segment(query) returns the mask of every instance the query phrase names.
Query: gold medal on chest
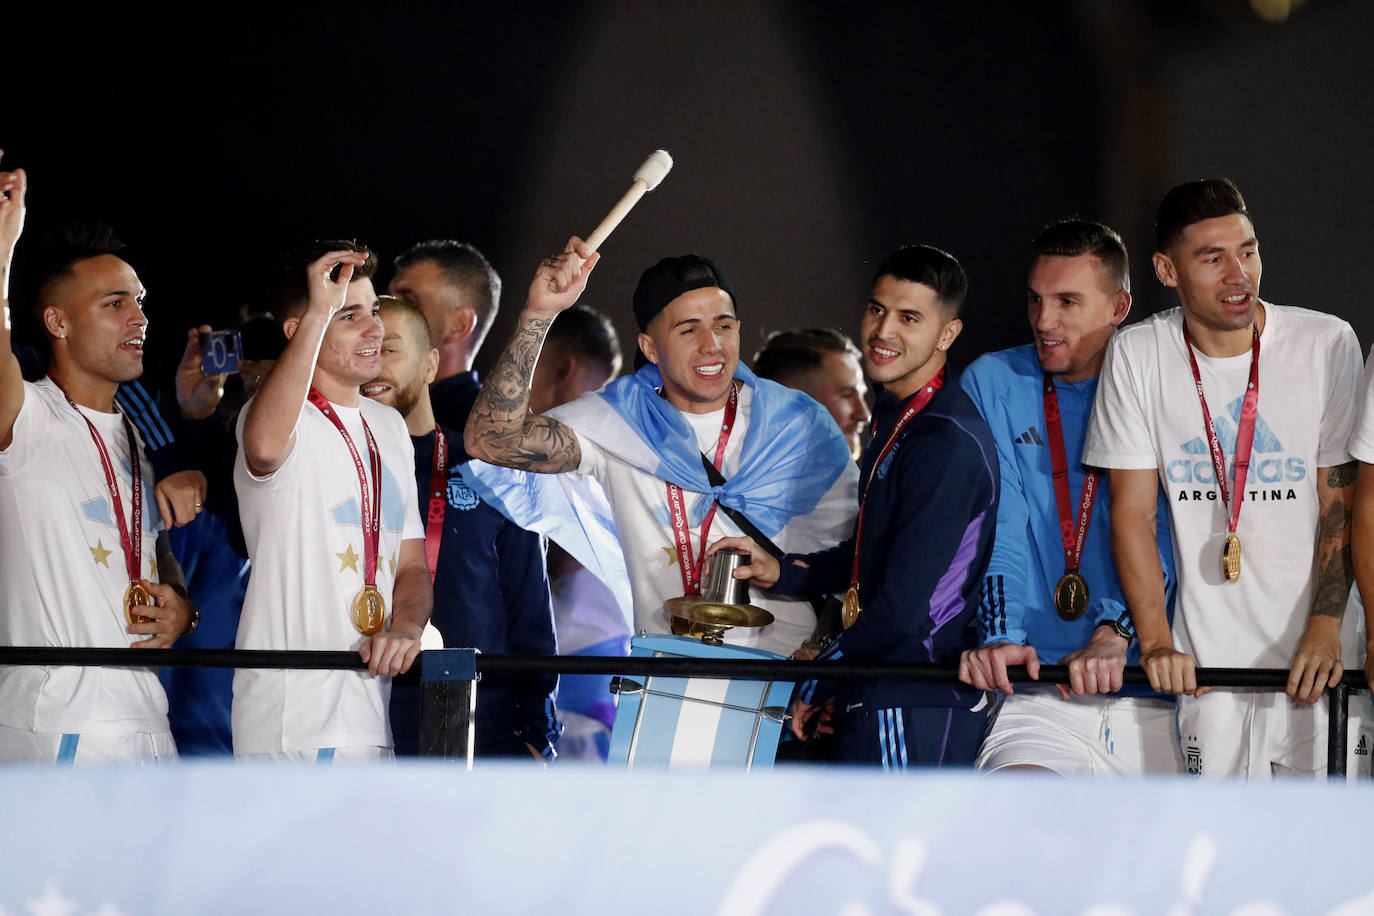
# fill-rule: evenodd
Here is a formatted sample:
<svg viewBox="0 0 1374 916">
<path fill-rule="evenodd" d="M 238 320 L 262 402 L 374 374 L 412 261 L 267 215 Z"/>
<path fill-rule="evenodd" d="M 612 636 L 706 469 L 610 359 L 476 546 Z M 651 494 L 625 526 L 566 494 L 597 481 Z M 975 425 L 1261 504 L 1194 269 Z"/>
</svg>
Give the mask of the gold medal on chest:
<svg viewBox="0 0 1374 916">
<path fill-rule="evenodd" d="M 385 602 L 376 585 L 365 585 L 353 602 L 352 613 L 354 626 L 362 635 L 373 636 L 380 632 L 385 624 Z"/>
<path fill-rule="evenodd" d="M 1061 618 L 1066 621 L 1073 621 L 1081 618 L 1088 608 L 1089 592 L 1087 582 L 1077 570 L 1067 570 L 1058 581 L 1053 592 L 1053 600 L 1056 610 Z"/>
<path fill-rule="evenodd" d="M 845 594 L 842 605 L 842 625 L 846 629 L 852 626 L 859 616 L 861 609 L 857 586 L 851 586 Z"/>
<path fill-rule="evenodd" d="M 1233 532 L 1228 534 L 1222 550 L 1222 570 L 1225 581 L 1234 582 L 1238 580 L 1241 570 L 1241 545 L 1238 535 Z"/>
</svg>

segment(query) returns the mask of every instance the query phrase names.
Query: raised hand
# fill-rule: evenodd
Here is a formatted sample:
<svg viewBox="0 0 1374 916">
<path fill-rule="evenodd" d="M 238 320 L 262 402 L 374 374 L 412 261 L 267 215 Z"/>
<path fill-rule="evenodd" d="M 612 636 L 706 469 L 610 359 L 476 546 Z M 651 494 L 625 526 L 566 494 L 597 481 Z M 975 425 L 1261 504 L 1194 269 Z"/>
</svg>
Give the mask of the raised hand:
<svg viewBox="0 0 1374 916">
<path fill-rule="evenodd" d="M 8 299 L 8 283 L 9 269 L 17 242 L 22 232 L 26 211 L 27 176 L 24 170 L 17 170 L 0 172 L 0 278 L 4 279 L 0 290 L 0 298 Z"/>
<path fill-rule="evenodd" d="M 351 250 L 340 250 L 327 253 L 306 267 L 309 295 L 308 310 L 321 313 L 327 318 L 331 318 L 343 307 L 347 294 L 347 290 L 355 269 L 366 263 L 366 254 Z"/>
<path fill-rule="evenodd" d="M 569 240 L 564 252 L 546 258 L 541 261 L 529 289 L 525 309 L 537 316 L 550 319 L 573 305 L 585 289 L 589 275 L 599 260 L 599 254 L 591 251 L 581 239 L 575 236 Z"/>
</svg>

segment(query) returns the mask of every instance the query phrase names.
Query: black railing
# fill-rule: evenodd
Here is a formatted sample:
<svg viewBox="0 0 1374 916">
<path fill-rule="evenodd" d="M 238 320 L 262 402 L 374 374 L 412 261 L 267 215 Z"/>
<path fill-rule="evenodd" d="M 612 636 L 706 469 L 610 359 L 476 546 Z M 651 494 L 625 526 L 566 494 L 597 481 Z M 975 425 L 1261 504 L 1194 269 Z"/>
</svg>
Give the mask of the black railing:
<svg viewBox="0 0 1374 916">
<path fill-rule="evenodd" d="M 419 661 L 405 677 L 421 680 L 420 754 L 471 760 L 473 714 L 476 698 L 473 682 L 483 674 L 530 674 L 545 673 L 626 676 L 686 677 L 794 681 L 818 678 L 833 681 L 900 681 L 949 684 L 958 682 L 958 667 L 945 665 L 600 656 L 531 656 L 484 654 L 467 650 L 449 649 L 422 652 Z M 361 670 L 367 667 L 355 651 L 304 651 L 26 647 L 0 647 L 0 665 L 247 668 Z M 1335 687 L 1329 688 L 1328 775 L 1345 775 L 1349 690 L 1369 688 L 1363 671 L 1347 671 Z M 1289 676 L 1287 669 L 1197 668 L 1196 680 L 1199 687 L 1286 690 Z M 1030 679 L 1024 666 L 1007 669 L 1012 683 L 1069 684 L 1068 667 L 1042 664 L 1037 681 Z M 1130 667 L 1123 674 L 1124 686 L 1148 686 L 1148 679 L 1142 668 Z"/>
</svg>

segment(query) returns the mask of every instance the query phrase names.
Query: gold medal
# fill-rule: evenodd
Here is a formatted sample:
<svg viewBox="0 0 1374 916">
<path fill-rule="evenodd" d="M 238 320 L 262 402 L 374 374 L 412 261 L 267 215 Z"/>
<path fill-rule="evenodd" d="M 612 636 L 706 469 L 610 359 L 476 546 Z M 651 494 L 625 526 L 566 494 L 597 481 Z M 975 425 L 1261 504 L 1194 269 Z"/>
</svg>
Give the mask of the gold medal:
<svg viewBox="0 0 1374 916">
<path fill-rule="evenodd" d="M 1241 569 L 1241 545 L 1238 535 L 1233 532 L 1228 534 L 1222 550 L 1222 570 L 1225 581 L 1234 582 L 1238 580 Z"/>
<path fill-rule="evenodd" d="M 352 613 L 354 626 L 363 635 L 372 636 L 380 632 L 385 625 L 385 603 L 376 585 L 365 585 L 353 602 Z"/>
<path fill-rule="evenodd" d="M 150 607 L 156 605 L 156 601 L 146 587 L 146 583 L 142 580 L 135 580 L 130 583 L 123 596 L 123 607 L 127 620 L 131 623 L 152 623 L 152 618 L 134 614 L 132 608 L 136 606 Z"/>
<path fill-rule="evenodd" d="M 1077 569 L 1065 571 L 1056 585 L 1053 594 L 1053 602 L 1060 617 L 1066 621 L 1073 621 L 1082 617 L 1088 607 L 1089 593 L 1087 582 Z"/>
<path fill-rule="evenodd" d="M 861 611 L 857 586 L 851 586 L 845 594 L 842 605 L 842 625 L 846 630 L 855 623 Z"/>
</svg>

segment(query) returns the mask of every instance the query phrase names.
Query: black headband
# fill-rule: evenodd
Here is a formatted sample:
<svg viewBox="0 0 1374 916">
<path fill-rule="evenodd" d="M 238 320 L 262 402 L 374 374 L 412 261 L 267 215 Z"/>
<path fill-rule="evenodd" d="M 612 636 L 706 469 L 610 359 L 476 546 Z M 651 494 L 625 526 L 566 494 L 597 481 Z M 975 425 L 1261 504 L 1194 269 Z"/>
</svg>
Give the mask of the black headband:
<svg viewBox="0 0 1374 916">
<path fill-rule="evenodd" d="M 726 292 L 737 310 L 736 296 L 728 280 L 715 262 L 697 255 L 690 254 L 681 256 L 664 258 L 643 273 L 633 295 L 633 309 L 640 331 L 645 331 L 651 320 L 672 301 L 685 293 L 702 288 L 716 287 Z"/>
</svg>

